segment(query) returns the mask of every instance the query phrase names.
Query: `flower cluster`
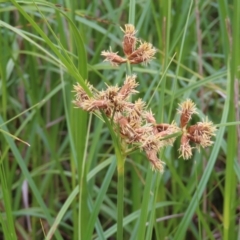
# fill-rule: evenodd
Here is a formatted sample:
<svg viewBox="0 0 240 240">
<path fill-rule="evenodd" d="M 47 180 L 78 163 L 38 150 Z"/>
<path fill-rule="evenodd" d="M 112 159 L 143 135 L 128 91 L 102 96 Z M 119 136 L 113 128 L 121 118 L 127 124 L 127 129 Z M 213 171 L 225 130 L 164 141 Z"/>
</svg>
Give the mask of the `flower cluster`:
<svg viewBox="0 0 240 240">
<path fill-rule="evenodd" d="M 179 129 L 175 123 L 169 124 L 157 124 L 155 119 L 151 111 L 146 111 L 145 104 L 140 98 L 133 103 L 129 101 L 131 94 L 137 93 L 136 88 L 138 84 L 136 81 L 136 75 L 130 75 L 132 76 L 127 76 L 122 87 L 114 86 L 107 86 L 107 90 L 98 91 L 91 85 L 87 83 L 93 94 L 92 98 L 88 96 L 83 88 L 78 84 L 74 86 L 74 92 L 76 93 L 76 97 L 73 102 L 75 106 L 87 111 L 95 111 L 102 110 L 108 118 L 112 120 L 116 131 L 124 142 L 137 147 L 145 152 L 148 159 L 151 163 L 154 170 L 163 171 L 163 162 L 158 159 L 157 155 L 160 149 L 173 143 L 175 139 L 173 138 L 162 140 L 166 136 L 173 134 L 179 131 Z"/>
<path fill-rule="evenodd" d="M 175 137 L 166 138 L 169 136 L 177 132 L 181 132 L 180 157 L 187 159 L 191 158 L 193 148 L 190 144 L 195 144 L 195 148 L 199 149 L 201 145 L 204 148 L 212 145 L 211 137 L 215 135 L 216 127 L 209 121 L 207 119 L 194 125 L 188 126 L 188 124 L 193 114 L 197 114 L 197 110 L 194 103 L 189 99 L 180 104 L 179 105 L 178 113 L 180 114 L 180 129 L 174 122 L 170 124 L 164 123 L 157 123 L 151 111 L 146 111 L 145 104 L 140 98 L 133 103 L 129 101 L 131 95 L 137 92 L 136 87 L 138 86 L 136 75 L 126 76 L 123 86 L 107 86 L 106 90 L 98 91 L 91 85 L 87 83 L 88 87 L 92 92 L 93 96 L 89 97 L 83 88 L 78 84 L 74 86 L 74 92 L 76 93 L 76 97 L 73 102 L 75 106 L 90 112 L 103 111 L 109 119 L 113 122 L 115 130 L 124 142 L 131 145 L 135 145 L 139 149 L 144 151 L 154 170 L 163 171 L 164 163 L 158 159 L 158 154 L 159 150 L 166 146 L 170 146 L 175 142 Z"/>
<path fill-rule="evenodd" d="M 151 43 L 143 42 L 142 42 L 135 37 L 137 31 L 136 31 L 134 26 L 130 24 L 126 24 L 125 26 L 125 30 L 121 28 L 121 29 L 124 33 L 123 41 L 122 45 L 124 54 L 125 54 L 125 58 L 122 57 L 118 55 L 118 52 L 114 53 L 111 49 L 108 51 L 102 51 L 101 55 L 105 57 L 105 61 L 109 61 L 113 66 L 117 66 L 119 64 L 130 62 L 131 64 L 148 63 L 154 56 L 156 52 L 156 50 L 152 45 Z M 139 42 L 139 46 L 136 48 L 138 44 Z"/>
<path fill-rule="evenodd" d="M 180 114 L 180 125 L 182 129 L 182 133 L 181 142 L 180 146 L 179 151 L 184 159 L 188 159 L 191 158 L 192 154 L 192 149 L 195 148 L 190 146 L 190 144 L 194 144 L 196 149 L 200 150 L 200 146 L 204 148 L 212 145 L 211 137 L 215 135 L 216 129 L 212 122 L 207 119 L 203 120 L 202 122 L 198 122 L 194 125 L 188 126 L 189 120 L 190 122 L 192 114 L 197 114 L 196 107 L 194 103 L 189 99 L 186 100 L 186 101 L 179 105 L 178 113 Z"/>
<path fill-rule="evenodd" d="M 99 91 L 93 87 L 89 82 L 85 83 L 92 94 L 90 97 L 79 83 L 74 86 L 75 98 L 73 102 L 75 106 L 89 112 L 94 112 L 101 111 L 110 119 L 114 129 L 123 142 L 129 145 L 144 151 L 154 170 L 163 171 L 164 163 L 158 157 L 158 153 L 163 147 L 170 146 L 174 143 L 177 133 L 181 134 L 180 149 L 179 147 L 180 157 L 187 159 L 191 158 L 193 148 L 200 149 L 200 146 L 204 148 L 213 144 L 211 137 L 215 135 L 216 128 L 213 123 L 207 120 L 188 126 L 193 114 L 197 114 L 197 110 L 195 105 L 189 98 L 179 105 L 178 113 L 180 114 L 180 128 L 174 122 L 170 124 L 166 123 L 157 123 L 152 112 L 147 110 L 145 102 L 139 99 L 134 102 L 130 102 L 131 95 L 138 92 L 136 89 L 138 85 L 136 81 L 136 75 L 126 76 L 124 83 L 121 87 L 115 86 L 108 86 L 105 90 Z M 105 61 L 109 61 L 112 65 L 116 65 L 128 62 L 131 64 L 148 63 L 153 57 L 156 51 L 150 43 L 142 42 L 135 37 L 136 33 L 135 26 L 126 23 L 124 32 L 123 45 L 124 58 L 111 51 L 103 51 L 101 54 L 105 57 Z"/>
</svg>

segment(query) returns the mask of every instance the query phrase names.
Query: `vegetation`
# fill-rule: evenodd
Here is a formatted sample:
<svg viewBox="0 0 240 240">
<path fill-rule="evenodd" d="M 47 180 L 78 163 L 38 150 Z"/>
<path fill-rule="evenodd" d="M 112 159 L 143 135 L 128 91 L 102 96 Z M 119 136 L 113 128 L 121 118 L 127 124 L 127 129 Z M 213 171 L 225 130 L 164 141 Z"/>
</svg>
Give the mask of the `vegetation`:
<svg viewBox="0 0 240 240">
<path fill-rule="evenodd" d="M 0 236 L 5 239 L 119 239 L 143 240 L 148 239 L 219 239 L 230 240 L 240 238 L 239 196 L 240 166 L 239 96 L 240 62 L 240 4 L 238 0 L 228 1 L 202 1 L 198 0 L 176 1 L 85 1 L 51 1 L 35 0 L 17 1 L 12 0 L 8 2 L 0 1 L 0 73 L 1 101 L 0 124 L 1 128 L 0 197 Z M 123 44 L 127 31 L 126 26 L 135 26 L 133 32 L 139 40 L 134 50 Z M 126 126 L 135 113 L 132 109 L 137 106 L 140 117 L 136 123 L 146 131 L 141 135 L 136 125 Z M 149 51 L 149 58 L 138 52 L 134 54 L 142 44 Z M 110 90 L 121 95 L 117 100 L 105 97 Z M 152 142 L 148 137 L 166 130 Z M 112 54 L 118 52 L 119 59 L 113 62 Z M 127 92 L 126 84 L 132 85 Z M 206 137 L 206 124 L 209 131 Z M 154 142 L 157 147 L 150 148 Z M 203 133 L 201 124 L 205 124 Z M 204 138 L 204 143 L 200 140 L 200 136 Z M 146 40 L 150 45 L 144 45 Z M 183 144 L 187 144 L 187 151 Z"/>
</svg>

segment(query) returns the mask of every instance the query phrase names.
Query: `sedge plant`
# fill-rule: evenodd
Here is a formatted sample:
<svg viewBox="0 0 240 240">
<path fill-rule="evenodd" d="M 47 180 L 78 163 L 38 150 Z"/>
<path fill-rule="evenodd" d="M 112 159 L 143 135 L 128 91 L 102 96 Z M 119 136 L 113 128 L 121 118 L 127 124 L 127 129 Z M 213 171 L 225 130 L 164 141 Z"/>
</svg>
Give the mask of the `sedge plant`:
<svg viewBox="0 0 240 240">
<path fill-rule="evenodd" d="M 237 185 L 236 176 L 240 179 L 239 165 L 235 158 L 236 136 L 233 95 L 238 96 L 234 83 L 239 77 L 239 2 L 235 0 L 233 6 L 222 1 L 211 3 L 199 1 L 201 19 L 203 54 L 197 57 L 194 33 L 194 13 L 191 8 L 193 1 L 162 1 L 160 5 L 156 1 L 137 2 L 137 28 L 145 40 L 147 34 L 153 44 L 145 42 L 136 37 L 137 31 L 133 25 L 126 25 L 123 29 L 123 40 L 117 38 L 118 29 L 108 22 L 108 30 L 104 29 L 98 20 L 81 16 L 84 3 L 89 7 L 93 16 L 99 9 L 98 1 L 87 2 L 81 1 L 81 8 L 73 1 L 68 1 L 67 8 L 45 1 L 12 2 L 12 6 L 1 4 L 1 29 L 4 34 L 1 40 L 1 60 L 2 102 L 1 127 L 2 133 L 10 132 L 32 144 L 27 150 L 4 133 L 7 142 L 1 146 L 1 183 L 4 208 L 1 217 L 2 231 L 7 240 L 17 230 L 16 239 L 20 231 L 23 236 L 43 239 L 42 231 L 47 239 L 63 239 L 67 235 L 72 239 L 106 239 L 117 232 L 118 239 L 122 239 L 125 233 L 133 239 L 162 239 L 168 237 L 181 240 L 195 234 L 195 239 L 203 239 L 205 230 L 209 239 L 215 239 L 216 233 L 223 239 L 236 239 L 236 222 L 239 198 L 235 198 Z M 128 2 L 123 2 L 122 8 L 108 4 L 108 11 L 103 6 L 101 16 L 114 22 L 126 22 L 122 17 L 124 7 L 128 8 Z M 123 51 L 116 52 L 115 47 L 101 52 L 106 64 L 94 64 L 101 62 L 98 58 L 108 35 L 117 46 L 123 41 Z M 24 101 L 21 107 L 14 97 L 23 83 L 27 106 L 38 106 L 24 111 Z M 207 115 L 215 122 L 219 122 L 218 117 L 222 116 L 220 127 L 211 154 L 205 148 L 212 145 L 216 127 L 203 115 Z M 22 207 L 21 188 L 23 179 L 25 187 L 28 182 L 29 208 Z M 80 82 L 74 86 L 75 95 L 74 105 L 82 110 L 69 108 L 72 80 Z M 175 50 L 177 58 L 172 61 L 178 65 L 175 74 L 166 65 Z M 15 114 L 22 126 L 12 124 L 5 128 L 8 118 Z M 91 39 L 98 43 L 87 48 L 78 36 L 78 32 L 87 41 Z M 203 73 L 197 73 L 194 68 L 198 58 L 203 61 Z M 153 62 L 157 50 L 153 46 L 157 46 L 163 58 Z M 116 187 L 112 192 L 117 192 L 117 208 L 114 194 L 108 195 L 109 186 Z M 96 86 L 93 72 L 101 76 L 100 86 Z M 113 177 L 117 158 L 118 171 L 117 186 Z M 206 212 L 200 209 L 204 198 L 209 203 Z M 87 131 L 87 118 L 88 112 L 97 116 L 103 121 L 90 117 Z M 194 164 L 176 160 L 177 156 L 184 159 L 194 159 Z M 110 83 L 111 76 L 117 76 L 118 86 Z M 197 94 L 200 87 L 207 91 L 202 98 Z M 22 18 L 13 17 L 12 11 L 17 9 Z M 109 146 L 108 133 L 103 127 L 105 123 L 112 137 Z M 144 158 L 151 168 L 146 170 L 142 165 Z M 21 223 L 30 220 L 31 231 Z M 92 58 L 87 66 L 86 48 Z M 155 84 L 162 72 L 167 76 L 159 80 L 159 86 Z M 207 167 L 201 167 L 202 158 L 207 160 Z M 138 68 L 138 64 L 148 65 L 146 69 Z M 62 89 L 63 101 L 59 101 L 59 93 Z M 71 133 L 76 133 L 77 138 L 72 141 Z M 68 131 L 62 122 L 66 118 Z M 126 64 L 126 75 L 121 76 Z M 159 101 L 151 104 L 152 97 Z M 134 101 L 138 95 L 144 98 Z M 110 154 L 114 146 L 115 156 Z M 108 165 L 107 171 L 99 171 Z M 201 196 L 206 188 L 207 196 Z M 78 237 L 83 233 L 88 238 Z M 180 120 L 173 117 L 176 112 Z M 45 126 L 47 131 L 39 133 Z M 222 201 L 216 198 L 220 193 Z M 178 204 L 172 206 L 170 200 Z M 119 214 L 115 219 L 116 208 Z M 17 115 L 21 109 L 23 115 Z M 87 188 L 89 195 L 84 195 Z M 89 30 L 82 34 L 84 28 Z M 224 125 L 227 131 L 224 136 Z M 137 176 L 132 178 L 133 171 Z M 134 19 L 134 11 L 130 11 Z M 103 87 L 104 80 L 108 84 Z M 181 96 L 185 101 L 179 101 Z M 88 150 L 88 140 L 91 145 Z"/>
<path fill-rule="evenodd" d="M 132 95 L 138 93 L 137 89 L 138 85 L 136 74 L 126 75 L 121 86 L 112 86 L 106 85 L 106 89 L 102 90 L 98 90 L 86 80 L 86 84 L 91 93 L 90 95 L 78 82 L 74 87 L 75 99 L 72 101 L 75 107 L 95 114 L 105 121 L 110 130 L 113 141 L 117 162 L 118 175 L 117 202 L 118 209 L 117 228 L 117 238 L 122 240 L 123 234 L 123 227 L 122 223 L 123 219 L 124 173 L 124 162 L 128 154 L 138 150 L 143 151 L 152 169 L 161 173 L 164 171 L 164 162 L 159 159 L 159 154 L 162 149 L 168 146 L 172 146 L 177 137 L 180 137 L 179 156 L 185 159 L 191 159 L 193 149 L 200 149 L 213 145 L 211 138 L 215 135 L 216 128 L 212 122 L 207 119 L 201 121 L 194 124 L 191 123 L 192 115 L 198 113 L 195 103 L 191 99 L 187 99 L 183 102 L 179 104 L 177 111 L 180 116 L 180 121 L 179 125 L 173 121 L 170 123 L 157 123 L 157 122 L 151 109 L 147 109 L 145 102 L 140 98 L 132 102 Z M 156 50 L 151 43 L 143 42 L 136 37 L 137 32 L 135 28 L 132 24 L 126 24 L 124 29 L 120 28 L 124 32 L 122 46 L 124 57 L 120 56 L 118 52 L 114 52 L 110 49 L 109 51 L 102 51 L 101 55 L 105 58 L 104 61 L 110 62 L 112 66 L 117 66 L 121 64 L 148 64 L 154 57 Z"/>
</svg>

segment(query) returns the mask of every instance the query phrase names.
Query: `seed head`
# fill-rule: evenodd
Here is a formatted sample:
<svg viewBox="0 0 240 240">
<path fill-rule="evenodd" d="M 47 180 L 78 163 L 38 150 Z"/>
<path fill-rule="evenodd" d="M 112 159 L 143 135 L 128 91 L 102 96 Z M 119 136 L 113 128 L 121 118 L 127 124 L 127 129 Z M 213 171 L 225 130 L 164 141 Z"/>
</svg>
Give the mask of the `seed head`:
<svg viewBox="0 0 240 240">
<path fill-rule="evenodd" d="M 138 126 L 140 124 L 141 126 L 143 118 L 142 113 L 145 106 L 145 102 L 144 102 L 140 99 L 138 99 L 138 100 L 134 102 L 134 104 L 130 107 L 132 108 L 127 109 L 127 113 L 131 122 L 135 124 L 134 125 Z"/>
<path fill-rule="evenodd" d="M 143 63 L 147 64 L 149 62 L 153 59 L 156 52 L 156 50 L 152 45 L 151 43 L 143 42 L 145 43 L 141 43 L 139 47 L 133 52 L 132 53 L 128 58 L 129 59 L 131 64 L 136 64 Z"/>
<path fill-rule="evenodd" d="M 202 121 L 204 122 L 199 122 L 195 125 L 190 126 L 187 131 L 188 131 L 188 135 L 190 140 L 198 145 L 202 146 L 204 148 L 212 145 L 213 144 L 213 140 L 212 142 L 210 137 L 215 136 L 216 128 L 211 121 L 208 121 L 208 119 L 206 119 Z"/>
<path fill-rule="evenodd" d="M 157 152 L 153 150 L 147 150 L 145 151 L 147 156 L 147 157 L 150 162 L 152 166 L 152 170 L 155 171 L 163 172 L 164 168 L 164 165 L 165 163 L 159 159 L 158 160 L 157 153 Z"/>
<path fill-rule="evenodd" d="M 183 157 L 183 159 L 187 159 L 186 160 L 191 158 L 192 156 L 192 149 L 189 143 L 189 139 L 187 134 L 185 134 L 187 133 L 183 134 L 181 138 L 181 142 L 180 146 L 179 151 L 181 155 L 178 157 Z"/>
<path fill-rule="evenodd" d="M 123 58 L 116 53 L 112 52 L 110 48 L 110 51 L 102 51 L 101 55 L 105 57 L 104 61 L 108 61 L 114 66 L 116 66 L 123 63 L 129 62 L 132 64 L 144 63 L 146 64 L 151 61 L 154 57 L 156 50 L 152 45 L 151 43 L 143 42 L 139 41 L 135 36 L 137 31 L 136 31 L 134 26 L 131 24 L 126 24 L 124 29 L 120 28 L 124 33 L 123 41 L 122 45 L 123 47 L 123 51 L 126 57 L 127 58 Z M 136 49 L 136 46 L 137 42 L 140 42 L 140 46 Z"/>
<path fill-rule="evenodd" d="M 123 50 L 125 55 L 127 56 L 131 55 L 134 50 L 136 45 L 137 39 L 135 36 L 136 32 L 134 25 L 130 24 L 126 24 L 125 26 L 125 30 L 121 29 L 124 33 L 123 41 L 122 46 L 123 44 Z"/>
<path fill-rule="evenodd" d="M 151 133 L 151 132 L 143 136 L 142 137 L 140 144 L 140 148 L 146 151 L 150 150 L 154 150 L 158 152 L 164 145 L 162 141 L 160 141 L 160 137 L 156 135 L 152 134 Z"/>
<path fill-rule="evenodd" d="M 106 99 L 111 101 L 112 103 L 114 100 L 114 99 L 118 94 L 120 88 L 117 86 L 108 86 L 106 90 L 99 92 L 99 94 L 97 98 L 100 99 Z"/>
<path fill-rule="evenodd" d="M 151 110 L 149 111 L 145 111 L 143 114 L 144 117 L 148 123 L 150 123 L 155 124 L 156 122 L 155 117 L 154 119 L 154 115 Z"/>
<path fill-rule="evenodd" d="M 125 82 L 124 80 L 124 84 L 121 88 L 119 92 L 119 94 L 121 94 L 123 99 L 125 99 L 131 95 L 131 94 L 139 92 L 134 89 L 138 86 L 138 83 L 136 81 L 136 76 L 134 73 L 133 75 L 127 76 L 126 77 Z"/>
<path fill-rule="evenodd" d="M 177 110 L 180 115 L 180 119 L 181 117 L 180 122 L 181 128 L 184 128 L 188 123 L 191 118 L 192 115 L 194 114 L 198 114 L 197 111 L 195 103 L 192 102 L 192 100 L 188 99 L 187 100 L 180 104 L 179 105 L 179 109 L 177 109 Z"/>
<path fill-rule="evenodd" d="M 110 62 L 112 66 L 118 66 L 118 64 L 121 64 L 126 62 L 128 61 L 117 54 L 118 52 L 115 53 L 110 50 L 108 51 L 103 51 L 102 50 L 101 55 L 105 57 L 105 60 L 103 61 L 107 61 Z"/>
<path fill-rule="evenodd" d="M 155 127 L 157 131 L 157 134 L 155 134 L 161 138 L 163 138 L 169 136 L 180 131 L 180 130 L 177 126 L 175 122 L 170 123 L 172 124 L 165 124 L 167 123 L 160 124 L 156 124 Z M 172 138 L 162 139 L 163 146 L 172 146 L 174 142 L 176 139 L 176 137 L 170 137 Z"/>
<path fill-rule="evenodd" d="M 120 130 L 120 132 L 122 136 L 125 140 L 128 144 L 129 143 L 133 142 L 136 136 L 136 133 L 134 129 L 129 122 L 128 118 L 123 116 L 117 116 L 115 117 L 115 121 L 118 125 Z"/>
<path fill-rule="evenodd" d="M 73 103 L 76 107 L 80 107 L 81 108 L 82 101 L 83 102 L 89 100 L 90 98 L 86 92 L 81 86 L 79 83 L 75 83 L 77 84 L 73 86 L 73 91 L 75 94 L 75 100 L 71 102 L 73 102 Z M 89 83 L 86 81 L 86 83 L 87 87 L 91 90 L 89 91 L 93 91 L 93 86 Z"/>
<path fill-rule="evenodd" d="M 109 107 L 110 103 L 108 100 L 97 100 L 93 98 L 91 98 L 89 99 L 84 101 L 79 104 L 79 108 L 80 106 L 83 110 L 91 112 L 92 111 L 107 109 Z"/>
</svg>

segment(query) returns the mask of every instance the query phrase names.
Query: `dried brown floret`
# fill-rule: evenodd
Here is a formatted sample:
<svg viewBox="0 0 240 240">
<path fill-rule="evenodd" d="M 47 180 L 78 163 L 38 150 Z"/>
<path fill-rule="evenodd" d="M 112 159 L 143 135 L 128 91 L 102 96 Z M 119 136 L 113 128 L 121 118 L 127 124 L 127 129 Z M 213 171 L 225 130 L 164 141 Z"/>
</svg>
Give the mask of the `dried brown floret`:
<svg viewBox="0 0 240 240">
<path fill-rule="evenodd" d="M 154 150 L 159 151 L 164 145 L 162 141 L 160 141 L 160 137 L 156 135 L 150 133 L 146 134 L 146 135 L 142 137 L 140 144 L 140 148 L 146 151 L 147 150 Z"/>
<path fill-rule="evenodd" d="M 183 134 L 181 138 L 181 142 L 180 146 L 179 151 L 181 155 L 178 157 L 183 157 L 183 159 L 187 159 L 186 160 L 191 158 L 192 156 L 192 149 L 190 145 L 188 136 L 185 132 L 185 134 Z"/>
<path fill-rule="evenodd" d="M 211 137 L 215 135 L 216 129 L 216 128 L 211 121 L 206 120 L 202 122 L 199 122 L 195 125 L 190 126 L 188 129 L 188 131 L 189 139 L 193 142 L 197 144 L 198 144 L 204 148 L 212 145 L 213 143 L 213 141 L 211 141 Z"/>
<path fill-rule="evenodd" d="M 89 99 L 90 98 L 86 92 L 83 88 L 79 83 L 75 83 L 77 84 L 73 86 L 73 92 L 75 92 L 76 101 L 73 102 L 88 100 L 86 99 Z M 90 91 L 94 90 L 93 89 L 93 86 L 86 81 L 86 84 Z"/>
<path fill-rule="evenodd" d="M 123 44 L 123 51 L 126 57 L 127 58 L 123 58 L 116 53 L 112 52 L 111 49 L 108 51 L 102 51 L 101 55 L 105 57 L 104 61 L 108 61 L 114 66 L 116 66 L 120 64 L 128 62 L 132 64 L 145 63 L 146 63 L 150 62 L 152 58 L 153 59 L 156 52 L 156 50 L 152 45 L 151 43 L 143 42 L 143 44 L 140 40 L 140 45 L 136 50 L 136 44 L 138 40 L 135 36 L 137 31 L 136 31 L 134 26 L 131 24 L 127 24 L 126 23 L 124 31 L 121 27 L 121 29 L 124 33 L 123 41 L 122 46 Z"/>
<path fill-rule="evenodd" d="M 135 38 L 136 31 L 134 25 L 130 24 L 126 24 L 125 26 L 125 30 L 121 29 L 124 33 L 123 44 L 122 42 L 124 54 L 127 56 L 129 56 L 135 49 L 136 44 L 137 40 L 136 36 Z"/>
<path fill-rule="evenodd" d="M 112 66 L 118 66 L 120 64 L 127 62 L 127 59 L 125 59 L 118 55 L 117 52 L 115 53 L 110 50 L 111 51 L 103 51 L 102 50 L 101 55 L 105 57 L 105 60 L 103 61 L 107 61 L 110 62 Z"/>
<path fill-rule="evenodd" d="M 176 139 L 176 137 L 171 137 L 163 139 L 162 138 L 169 136 L 180 131 L 180 130 L 177 126 L 175 122 L 172 122 L 172 124 L 160 124 L 154 125 L 157 127 L 158 133 L 155 135 L 159 136 L 165 147 L 166 146 L 172 146 L 174 142 Z"/>
<path fill-rule="evenodd" d="M 128 60 L 129 60 L 131 64 L 147 63 L 151 61 L 153 59 L 156 52 L 156 50 L 152 45 L 151 43 L 143 42 L 145 43 L 141 43 L 141 44 L 129 57 L 128 55 Z"/>
<path fill-rule="evenodd" d="M 191 118 L 191 117 L 193 114 L 197 114 L 196 105 L 191 101 L 193 100 L 188 99 L 187 100 L 180 104 L 179 105 L 179 109 L 177 109 L 177 110 L 180 115 L 181 120 L 180 118 L 181 129 L 182 128 L 184 128 L 188 123 Z"/>
<path fill-rule="evenodd" d="M 155 117 L 154 119 L 154 115 L 151 110 L 149 111 L 145 111 L 143 114 L 144 117 L 148 123 L 150 123 L 155 124 L 156 122 Z"/>
<path fill-rule="evenodd" d="M 146 154 L 148 159 L 152 165 L 152 170 L 159 171 L 159 172 L 163 172 L 164 169 L 164 165 L 165 163 L 159 159 L 158 159 L 157 155 L 157 151 L 153 150 L 145 150 Z"/>
<path fill-rule="evenodd" d="M 90 111 L 103 110 L 108 108 L 111 103 L 107 100 L 98 100 L 91 98 L 89 99 L 84 101 L 80 103 L 79 103 L 81 108 L 86 111 Z"/>
<path fill-rule="evenodd" d="M 121 94 L 123 99 L 124 99 L 130 96 L 131 94 L 139 92 L 134 89 L 138 86 L 138 83 L 136 81 L 136 76 L 134 73 L 133 75 L 127 76 L 126 77 L 125 82 L 124 80 L 124 84 L 121 88 L 119 92 L 119 94 Z"/>
<path fill-rule="evenodd" d="M 138 123 L 142 124 L 142 120 L 143 116 L 142 113 L 145 106 L 145 102 L 142 101 L 142 99 L 138 99 L 132 106 L 131 108 L 127 109 L 127 112 L 129 116 L 130 121 L 133 122 L 133 121 L 136 122 L 140 122 Z"/>
<path fill-rule="evenodd" d="M 113 102 L 115 97 L 117 96 L 120 88 L 116 86 L 108 86 L 106 90 L 102 91 L 100 91 L 97 98 L 100 99 L 105 99 L 109 100 Z"/>
<path fill-rule="evenodd" d="M 128 142 L 133 140 L 136 134 L 134 130 L 129 123 L 128 119 L 126 117 L 122 116 L 120 117 L 115 119 L 116 123 L 118 123 L 120 129 L 120 133 L 126 138 L 128 138 L 129 141 Z"/>
</svg>

